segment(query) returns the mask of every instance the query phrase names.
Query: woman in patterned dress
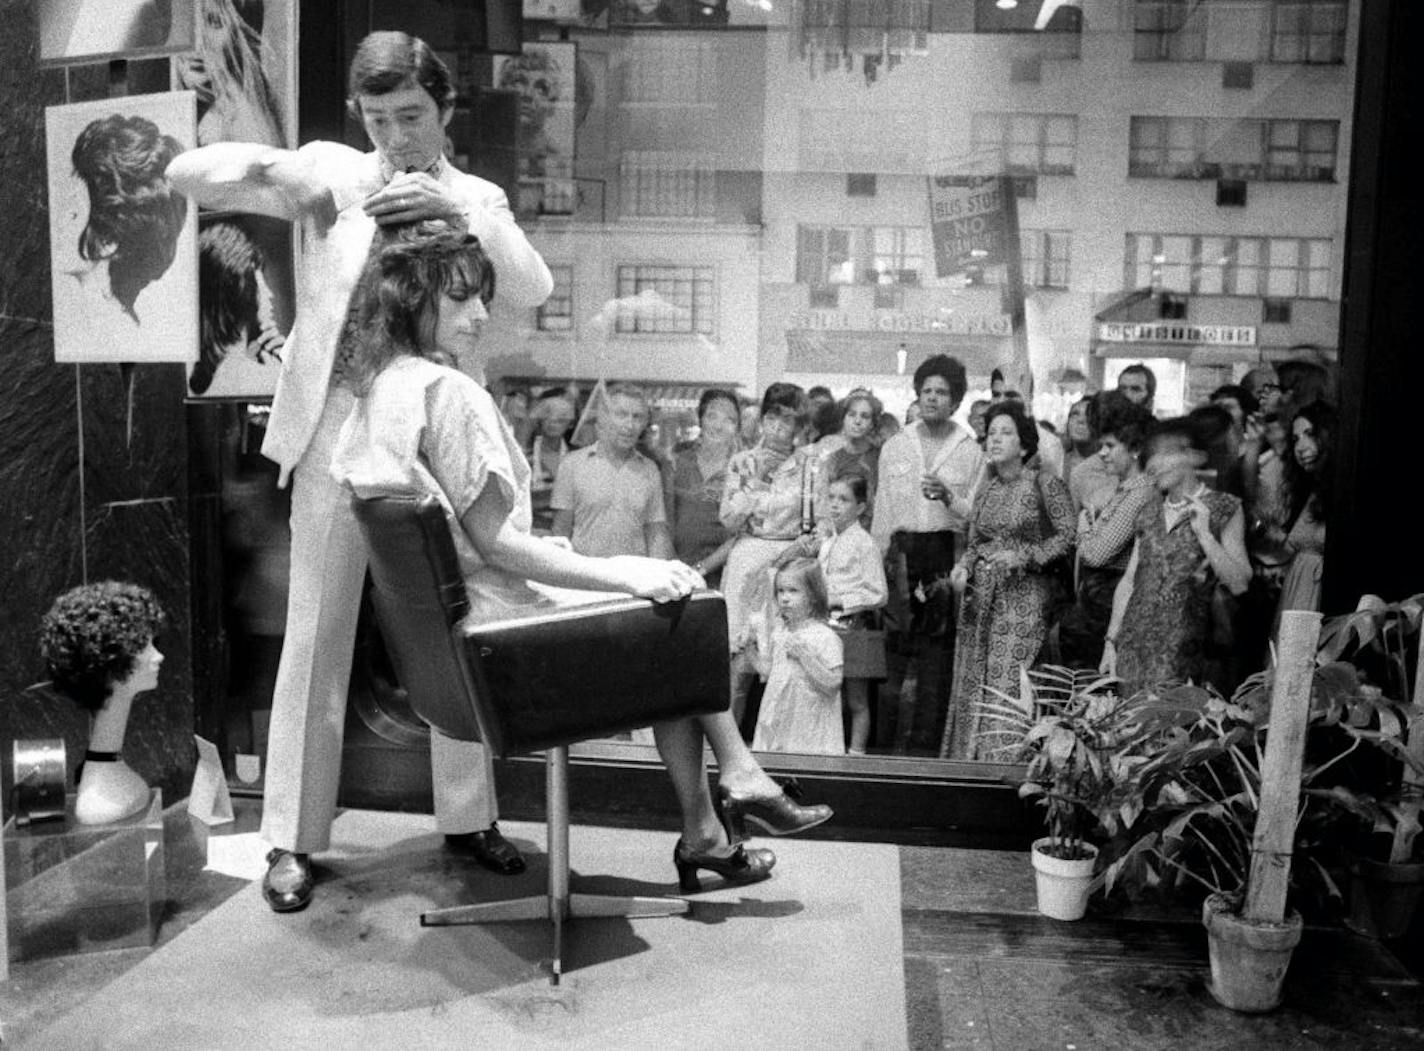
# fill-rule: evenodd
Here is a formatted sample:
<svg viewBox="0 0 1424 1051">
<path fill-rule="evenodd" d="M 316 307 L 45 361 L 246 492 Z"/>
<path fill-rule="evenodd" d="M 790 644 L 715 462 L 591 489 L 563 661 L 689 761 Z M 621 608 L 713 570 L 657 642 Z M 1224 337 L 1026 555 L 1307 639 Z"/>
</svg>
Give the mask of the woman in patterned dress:
<svg viewBox="0 0 1424 1051">
<path fill-rule="evenodd" d="M 939 754 L 952 759 L 1008 758 L 1017 745 L 1001 737 L 998 721 L 978 713 L 977 704 L 990 688 L 1017 695 L 1020 669 L 1033 662 L 1045 639 L 1053 582 L 1044 570 L 1071 553 L 1075 519 L 1067 489 L 1057 477 L 1028 463 L 1037 454 L 1038 429 L 1018 402 L 1007 400 L 992 405 L 986 415 L 986 475 L 974 498 L 965 553 L 951 572 L 950 585 L 963 594 L 949 711 Z"/>
<path fill-rule="evenodd" d="M 1195 473 L 1207 458 L 1194 424 L 1184 417 L 1159 423 L 1148 440 L 1146 469 L 1159 494 L 1140 511 L 1133 551 L 1115 595 L 1100 670 L 1120 677 L 1125 696 L 1164 682 L 1203 681 L 1208 671 L 1206 651 L 1213 591 L 1220 584 L 1238 596 L 1245 592 L 1252 576 L 1244 541 L 1244 521 L 1239 498 L 1207 488 Z"/>
</svg>

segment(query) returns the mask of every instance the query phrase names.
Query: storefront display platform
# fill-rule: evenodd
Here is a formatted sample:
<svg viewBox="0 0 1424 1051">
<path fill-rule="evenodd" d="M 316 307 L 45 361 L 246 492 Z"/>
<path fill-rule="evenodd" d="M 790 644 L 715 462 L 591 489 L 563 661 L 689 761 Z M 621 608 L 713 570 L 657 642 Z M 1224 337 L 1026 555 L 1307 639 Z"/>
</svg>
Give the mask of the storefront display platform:
<svg viewBox="0 0 1424 1051">
<path fill-rule="evenodd" d="M 6 822 L 3 833 L 9 959 L 17 960 L 154 945 L 167 899 L 162 797 L 159 789 L 152 789 L 147 807 L 133 817 L 103 825 L 81 825 L 74 819 L 74 794 L 69 794 L 64 818 L 20 826 L 12 819 Z"/>
</svg>

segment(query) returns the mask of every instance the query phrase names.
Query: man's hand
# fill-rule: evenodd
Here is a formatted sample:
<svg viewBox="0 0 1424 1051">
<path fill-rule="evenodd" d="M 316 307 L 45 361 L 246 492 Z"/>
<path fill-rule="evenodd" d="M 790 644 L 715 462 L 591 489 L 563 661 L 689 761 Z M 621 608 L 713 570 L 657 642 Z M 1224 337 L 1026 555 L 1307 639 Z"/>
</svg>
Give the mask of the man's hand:
<svg viewBox="0 0 1424 1051">
<path fill-rule="evenodd" d="M 429 219 L 442 219 L 463 227 L 465 215 L 463 205 L 437 180 L 425 172 L 399 173 L 384 187 L 374 193 L 363 202 L 362 209 L 380 225 L 406 224 Z"/>
</svg>

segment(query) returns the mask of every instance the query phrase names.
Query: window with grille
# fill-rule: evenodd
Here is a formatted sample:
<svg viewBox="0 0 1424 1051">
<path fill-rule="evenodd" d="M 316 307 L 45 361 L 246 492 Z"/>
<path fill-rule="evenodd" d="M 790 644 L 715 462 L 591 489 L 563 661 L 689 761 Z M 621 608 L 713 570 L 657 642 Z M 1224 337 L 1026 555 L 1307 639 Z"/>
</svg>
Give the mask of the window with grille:
<svg viewBox="0 0 1424 1051">
<path fill-rule="evenodd" d="M 1163 292 L 1259 296 L 1275 298 L 1326 298 L 1329 291 L 1331 240 L 1316 238 L 1204 236 L 1132 233 L 1127 235 L 1124 278 L 1128 287 Z"/>
<path fill-rule="evenodd" d="M 1070 175 L 1074 174 L 1077 133 L 1077 118 L 1071 115 L 1004 113 L 979 113 L 974 115 L 972 123 L 972 146 L 975 153 L 997 151 L 1003 159 L 1005 169 L 1012 174 Z"/>
<path fill-rule="evenodd" d="M 872 227 L 870 232 L 871 259 L 867 277 L 880 286 L 918 286 L 921 282 L 924 252 L 924 230 L 920 227 Z"/>
<path fill-rule="evenodd" d="M 856 283 L 852 253 L 853 229 L 840 227 L 800 226 L 798 230 L 797 265 L 796 279 L 798 283 L 819 287 Z"/>
<path fill-rule="evenodd" d="M 1153 178 L 1219 178 L 1278 181 L 1334 181 L 1339 130 L 1338 121 L 1285 119 L 1235 120 L 1192 117 L 1132 116 L 1129 128 L 1129 176 Z"/>
<path fill-rule="evenodd" d="M 1043 288 L 1067 288 L 1069 284 L 1069 273 L 1071 233 L 1067 231 L 1045 230 L 1021 230 L 1020 235 L 1023 278 L 1025 286 Z"/>
<path fill-rule="evenodd" d="M 536 327 L 539 331 L 558 332 L 572 331 L 573 325 L 572 265 L 550 265 L 549 269 L 553 277 L 553 291 L 543 304 L 536 309 Z"/>
<path fill-rule="evenodd" d="M 1309 63 L 1343 63 L 1348 0 L 1137 0 L 1133 8 L 1134 58 L 1140 61 L 1193 61 Z"/>
<path fill-rule="evenodd" d="M 615 329 L 619 334 L 712 334 L 715 304 L 715 272 L 713 267 L 661 265 L 625 265 L 617 267 L 617 286 L 618 308 Z"/>
<path fill-rule="evenodd" d="M 623 155 L 620 169 L 622 214 L 626 216 L 687 218 L 712 218 L 715 213 L 715 173 L 699 160 L 680 154 L 645 152 L 628 152 Z"/>
</svg>

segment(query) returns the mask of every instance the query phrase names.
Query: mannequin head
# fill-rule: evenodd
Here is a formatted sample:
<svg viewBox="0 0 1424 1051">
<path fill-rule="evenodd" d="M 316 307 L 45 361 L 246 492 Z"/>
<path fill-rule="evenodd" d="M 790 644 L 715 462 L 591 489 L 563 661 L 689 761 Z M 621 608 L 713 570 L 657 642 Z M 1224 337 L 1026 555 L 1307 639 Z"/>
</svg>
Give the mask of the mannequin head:
<svg viewBox="0 0 1424 1051">
<path fill-rule="evenodd" d="M 155 596 L 145 588 L 132 584 L 107 581 L 76 587 L 58 597 L 42 620 L 40 646 L 48 673 L 55 687 L 92 714 L 103 710 L 116 686 L 128 683 L 135 675 L 156 674 L 143 659 L 154 639 L 165 627 L 166 617 Z"/>
</svg>

